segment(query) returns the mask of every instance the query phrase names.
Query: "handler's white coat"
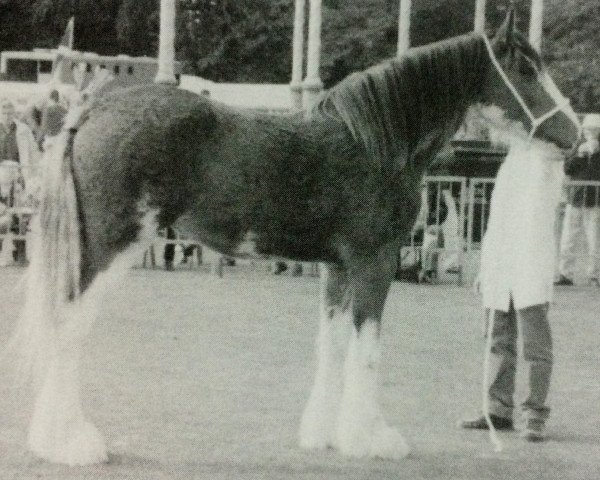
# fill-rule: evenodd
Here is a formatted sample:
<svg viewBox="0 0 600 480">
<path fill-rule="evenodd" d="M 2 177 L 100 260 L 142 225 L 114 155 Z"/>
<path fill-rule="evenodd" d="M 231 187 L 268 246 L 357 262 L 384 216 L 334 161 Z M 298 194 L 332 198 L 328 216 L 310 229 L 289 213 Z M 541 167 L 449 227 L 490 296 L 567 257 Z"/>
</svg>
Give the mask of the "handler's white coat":
<svg viewBox="0 0 600 480">
<path fill-rule="evenodd" d="M 560 151 L 535 141 L 532 145 L 521 143 L 512 146 L 498 173 L 491 201 L 490 216 L 482 247 L 480 279 L 484 307 L 508 312 L 511 294 L 516 309 L 549 302 L 552 296 L 555 254 L 554 224 L 564 176 Z"/>
</svg>

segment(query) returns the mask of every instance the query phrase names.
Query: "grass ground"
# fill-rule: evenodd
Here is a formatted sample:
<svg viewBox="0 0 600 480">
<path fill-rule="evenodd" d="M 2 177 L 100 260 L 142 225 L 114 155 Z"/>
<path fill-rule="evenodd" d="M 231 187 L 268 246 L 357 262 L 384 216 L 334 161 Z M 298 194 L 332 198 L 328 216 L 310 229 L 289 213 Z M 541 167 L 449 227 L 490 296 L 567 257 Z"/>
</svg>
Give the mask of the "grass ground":
<svg viewBox="0 0 600 480">
<path fill-rule="evenodd" d="M 506 449 L 495 454 L 486 434 L 458 430 L 455 423 L 463 416 L 478 413 L 483 348 L 479 300 L 469 289 L 448 285 L 423 286 L 394 283 L 386 308 L 383 341 L 381 402 L 388 421 L 401 429 L 414 451 L 405 461 L 346 459 L 334 451 L 308 452 L 297 447 L 297 429 L 314 373 L 314 343 L 318 319 L 318 279 L 281 277 L 232 269 L 221 280 L 197 271 L 172 272 L 132 270 L 121 289 L 107 301 L 88 343 L 82 369 L 85 408 L 109 443 L 110 463 L 92 467 L 70 468 L 43 462 L 30 455 L 24 447 L 31 400 L 13 388 L 6 363 L 0 366 L 0 479 L 412 479 L 596 479 L 600 470 L 600 353 L 600 291 L 584 287 L 558 290 L 551 311 L 555 341 L 556 365 L 550 401 L 553 411 L 548 426 L 549 441 L 541 444 L 526 444 L 514 433 L 501 435 Z M 0 268 L 0 345 L 6 342 L 23 298 L 12 288 L 22 276 L 22 269 Z M 523 377 L 519 380 L 519 392 L 523 391 Z"/>
</svg>

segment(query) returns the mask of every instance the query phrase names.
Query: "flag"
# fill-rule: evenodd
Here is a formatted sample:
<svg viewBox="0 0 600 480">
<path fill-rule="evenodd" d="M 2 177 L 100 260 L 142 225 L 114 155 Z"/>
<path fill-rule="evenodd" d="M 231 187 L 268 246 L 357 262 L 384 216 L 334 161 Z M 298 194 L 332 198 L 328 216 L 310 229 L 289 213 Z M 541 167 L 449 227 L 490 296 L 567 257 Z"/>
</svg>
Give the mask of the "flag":
<svg viewBox="0 0 600 480">
<path fill-rule="evenodd" d="M 71 17 L 69 20 L 63 35 L 60 41 L 58 48 L 59 51 L 69 51 L 73 50 L 74 40 L 74 17 Z"/>
</svg>

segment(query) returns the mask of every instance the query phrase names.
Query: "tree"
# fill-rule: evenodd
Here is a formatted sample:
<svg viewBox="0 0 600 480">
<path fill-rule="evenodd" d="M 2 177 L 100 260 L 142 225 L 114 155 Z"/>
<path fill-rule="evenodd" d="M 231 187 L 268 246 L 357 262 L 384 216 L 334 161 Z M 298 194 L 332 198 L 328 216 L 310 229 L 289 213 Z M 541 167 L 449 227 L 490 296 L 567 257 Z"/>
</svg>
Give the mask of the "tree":
<svg viewBox="0 0 600 480">
<path fill-rule="evenodd" d="M 600 112 L 600 60 L 598 56 L 600 49 L 600 37 L 597 31 L 597 20 L 600 15 L 600 3 L 593 0 L 572 0 L 568 2 L 554 0 L 548 5 L 544 33 L 544 52 L 553 76 L 565 94 L 570 97 L 576 110 L 584 112 Z"/>
<path fill-rule="evenodd" d="M 288 82 L 291 72 L 291 46 L 294 0 L 179 0 L 177 54 L 186 71 L 218 81 L 245 82 Z M 0 49 L 29 49 L 33 47 L 56 47 L 70 16 L 75 15 L 75 48 L 104 54 L 157 55 L 160 0 L 0 0 Z M 600 111 L 600 37 L 597 33 L 596 19 L 600 17 L 600 2 L 596 0 L 545 0 L 545 22 L 542 54 L 559 86 L 579 111 Z M 322 80 L 329 88 L 353 71 L 362 70 L 396 53 L 399 0 L 323 0 Z M 413 0 L 411 44 L 420 45 L 467 32 L 472 30 L 475 0 Z M 506 12 L 508 0 L 488 0 L 487 24 L 493 28 L 499 26 Z M 530 0 L 517 0 L 518 22 L 522 32 L 528 29 Z"/>
<path fill-rule="evenodd" d="M 126 54 L 137 56 L 143 55 L 150 56 L 155 56 L 157 51 L 157 46 L 159 22 L 159 2 L 156 0 L 122 0 L 116 19 L 116 33 L 120 52 Z"/>
<path fill-rule="evenodd" d="M 288 82 L 291 68 L 291 43 L 293 2 L 286 0 L 180 0 L 180 12 L 183 30 L 179 30 L 180 40 L 180 54 L 191 72 L 216 80 L 252 82 Z"/>
<path fill-rule="evenodd" d="M 24 49 L 28 49 L 35 45 L 31 31 L 31 24 L 28 12 L 29 5 L 27 1 L 9 0 L 0 0 L 0 51 L 7 50 Z"/>
<path fill-rule="evenodd" d="M 31 35 L 35 34 L 35 46 L 40 47 L 53 48 L 58 45 L 70 17 L 75 15 L 75 49 L 87 51 L 92 51 L 102 54 L 111 54 L 118 53 L 118 45 L 115 32 L 115 22 L 120 4 L 122 0 L 26 0 L 28 5 L 24 10 L 24 18 L 29 18 L 31 23 Z"/>
</svg>

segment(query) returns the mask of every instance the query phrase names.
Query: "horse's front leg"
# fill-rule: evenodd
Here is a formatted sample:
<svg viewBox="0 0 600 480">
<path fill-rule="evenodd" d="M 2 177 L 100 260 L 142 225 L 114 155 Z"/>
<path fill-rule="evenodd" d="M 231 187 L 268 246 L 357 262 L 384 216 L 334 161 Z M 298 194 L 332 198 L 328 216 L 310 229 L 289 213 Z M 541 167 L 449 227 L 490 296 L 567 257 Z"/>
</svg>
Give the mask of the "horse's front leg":
<svg viewBox="0 0 600 480">
<path fill-rule="evenodd" d="M 378 403 L 378 373 L 380 361 L 380 334 L 381 318 L 385 302 L 394 273 L 394 248 L 389 247 L 370 258 L 355 261 L 350 270 L 349 279 L 352 295 L 351 306 L 353 325 L 345 367 L 343 394 L 337 427 L 337 445 L 342 454 L 359 457 L 404 458 L 410 451 L 401 434 L 386 424 Z"/>
<path fill-rule="evenodd" d="M 302 418 L 300 429 L 300 445 L 304 448 L 310 448 L 321 449 L 335 446 L 337 421 L 343 388 L 343 371 L 344 361 L 351 325 L 349 313 L 345 307 L 348 303 L 349 297 L 347 274 L 346 270 L 334 265 L 321 264 L 321 288 L 320 329 L 317 341 L 317 370 L 313 388 Z"/>
</svg>

